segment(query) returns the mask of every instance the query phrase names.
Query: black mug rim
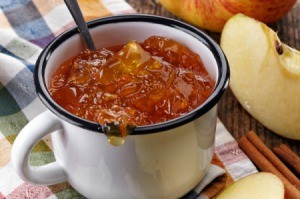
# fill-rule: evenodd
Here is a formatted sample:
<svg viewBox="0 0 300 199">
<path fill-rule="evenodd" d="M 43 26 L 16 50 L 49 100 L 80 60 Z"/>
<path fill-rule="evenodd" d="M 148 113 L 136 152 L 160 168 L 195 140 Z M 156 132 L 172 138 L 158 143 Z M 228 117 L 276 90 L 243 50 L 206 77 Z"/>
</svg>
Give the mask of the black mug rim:
<svg viewBox="0 0 300 199">
<path fill-rule="evenodd" d="M 225 55 L 219 46 L 210 37 L 200 30 L 186 23 L 173 19 L 153 15 L 141 14 L 127 14 L 125 15 L 117 15 L 98 19 L 88 22 L 88 27 L 91 28 L 107 24 L 127 22 L 145 22 L 159 24 L 174 28 L 184 32 L 192 36 L 204 44 L 212 53 L 217 63 L 219 76 L 218 77 L 214 91 L 204 103 L 192 111 L 183 116 L 161 123 L 151 125 L 135 127 L 130 135 L 147 134 L 159 132 L 171 129 L 188 123 L 203 115 L 216 105 L 220 99 L 228 85 L 229 79 L 229 66 Z M 62 119 L 72 124 L 82 128 L 100 133 L 103 133 L 103 127 L 98 123 L 87 120 L 74 115 L 68 112 L 57 104 L 51 97 L 48 91 L 44 77 L 46 65 L 52 53 L 61 44 L 67 39 L 78 33 L 78 28 L 73 27 L 55 38 L 52 42 L 45 47 L 39 56 L 35 66 L 34 75 L 34 83 L 36 88 L 36 92 L 41 101 L 42 101 L 49 110 Z"/>
</svg>

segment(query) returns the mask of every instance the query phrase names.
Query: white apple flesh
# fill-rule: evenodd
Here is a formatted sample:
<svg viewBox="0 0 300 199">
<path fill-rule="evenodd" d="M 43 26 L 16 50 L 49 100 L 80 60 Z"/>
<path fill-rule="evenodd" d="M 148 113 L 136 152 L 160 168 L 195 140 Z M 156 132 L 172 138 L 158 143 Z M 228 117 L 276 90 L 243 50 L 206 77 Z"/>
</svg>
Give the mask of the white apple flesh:
<svg viewBox="0 0 300 199">
<path fill-rule="evenodd" d="M 235 182 L 228 187 L 219 194 L 215 199 L 284 199 L 285 193 L 284 186 L 281 180 L 276 176 L 270 173 L 262 172 L 249 175 Z"/>
<path fill-rule="evenodd" d="M 231 74 L 230 87 L 233 93 L 242 106 L 256 119 L 272 131 L 282 136 L 293 139 L 300 140 L 300 53 L 296 50 L 289 47 L 281 42 L 276 33 L 264 24 L 242 14 L 238 14 L 231 18 L 224 27 L 221 37 L 221 46 L 229 62 Z"/>
</svg>

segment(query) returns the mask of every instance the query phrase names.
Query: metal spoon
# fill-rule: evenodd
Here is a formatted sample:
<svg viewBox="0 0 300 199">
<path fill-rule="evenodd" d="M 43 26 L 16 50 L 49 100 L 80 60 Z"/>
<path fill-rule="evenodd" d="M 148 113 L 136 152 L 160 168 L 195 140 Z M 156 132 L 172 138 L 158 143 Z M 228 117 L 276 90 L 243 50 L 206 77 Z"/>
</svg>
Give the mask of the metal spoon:
<svg viewBox="0 0 300 199">
<path fill-rule="evenodd" d="M 89 31 L 86 23 L 83 16 L 79 6 L 77 2 L 77 0 L 64 0 L 67 6 L 67 7 L 71 14 L 74 20 L 77 25 L 79 31 L 88 49 L 93 50 L 91 51 L 96 50 L 94 43 Z"/>
</svg>

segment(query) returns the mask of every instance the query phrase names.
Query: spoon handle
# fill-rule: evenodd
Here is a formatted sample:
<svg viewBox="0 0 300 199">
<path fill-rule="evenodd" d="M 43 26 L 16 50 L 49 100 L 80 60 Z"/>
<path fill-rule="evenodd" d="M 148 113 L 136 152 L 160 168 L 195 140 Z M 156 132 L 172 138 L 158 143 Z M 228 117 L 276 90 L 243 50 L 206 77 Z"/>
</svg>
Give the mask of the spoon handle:
<svg viewBox="0 0 300 199">
<path fill-rule="evenodd" d="M 64 0 L 72 16 L 78 27 L 78 29 L 82 36 L 88 49 L 92 50 L 96 50 L 94 43 L 89 31 L 86 23 L 83 16 L 79 6 L 77 2 L 77 0 Z"/>
</svg>

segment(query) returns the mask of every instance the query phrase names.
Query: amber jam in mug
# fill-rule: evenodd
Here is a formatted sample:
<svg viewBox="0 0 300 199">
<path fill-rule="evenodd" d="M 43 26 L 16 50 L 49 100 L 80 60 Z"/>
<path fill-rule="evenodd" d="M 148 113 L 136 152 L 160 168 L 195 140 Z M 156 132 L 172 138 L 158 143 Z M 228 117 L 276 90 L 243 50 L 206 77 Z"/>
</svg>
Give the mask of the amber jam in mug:
<svg viewBox="0 0 300 199">
<path fill-rule="evenodd" d="M 89 22 L 88 27 L 99 51 L 82 53 L 82 61 L 79 54 L 84 50 L 84 44 L 76 26 L 56 38 L 42 51 L 35 65 L 34 80 L 37 94 L 47 109 L 28 123 L 17 136 L 12 149 L 12 163 L 18 175 L 26 182 L 43 185 L 48 184 L 58 184 L 66 181 L 81 194 L 87 198 L 117 198 L 128 199 L 151 198 L 165 199 L 182 197 L 196 186 L 203 178 L 207 172 L 213 156 L 217 119 L 217 105 L 229 83 L 229 67 L 225 56 L 220 47 L 209 37 L 198 29 L 179 21 L 158 16 L 134 14 L 135 15 L 116 15 Z M 98 105 L 106 100 L 104 92 L 111 94 L 122 95 L 119 100 L 127 100 L 132 106 L 120 107 L 127 110 L 126 107 L 133 109 L 147 120 L 154 118 L 134 107 L 138 102 L 147 104 L 141 107 L 146 108 L 149 103 L 147 99 L 162 90 L 167 93 L 161 98 L 173 95 L 167 91 L 182 88 L 180 97 L 188 95 L 192 90 L 187 88 L 186 83 L 196 81 L 194 79 L 213 79 L 214 90 L 202 104 L 185 114 L 181 108 L 177 114 L 180 116 L 173 119 L 163 118 L 164 114 L 169 116 L 176 102 L 177 98 L 170 98 L 170 106 L 161 102 L 161 107 L 167 107 L 166 112 L 162 112 L 158 106 L 153 108 L 152 114 L 164 113 L 155 119 L 161 118 L 168 121 L 141 126 L 137 125 L 125 138 L 125 143 L 117 148 L 107 143 L 109 137 L 104 129 L 105 125 L 99 123 L 97 115 L 90 111 L 89 105 L 84 103 L 90 103 L 91 111 Z M 50 134 L 55 161 L 48 164 L 35 167 L 28 162 L 32 149 L 41 139 Z M 157 44 L 154 53 L 144 47 L 144 40 L 154 35 L 159 35 L 170 38 L 184 45 L 199 56 L 209 75 L 205 72 L 198 71 L 196 61 L 185 64 L 190 56 L 186 49 L 182 50 L 176 45 L 165 46 L 170 42 L 162 40 L 152 40 Z M 127 72 L 127 76 L 134 80 L 133 88 L 125 86 L 121 77 L 126 75 L 109 73 L 108 78 L 112 76 L 116 79 L 103 78 L 106 73 L 123 67 L 117 65 L 123 62 L 123 57 L 133 57 L 138 69 Z M 68 111 L 57 103 L 50 94 L 49 90 L 54 88 L 63 89 L 64 98 L 76 99 L 68 107 L 85 116 L 92 117 L 89 121 Z M 141 48 L 134 43 L 126 55 L 125 45 L 135 39 L 141 47 L 149 55 L 143 56 L 131 53 Z M 140 94 L 156 87 L 157 91 L 152 95 L 142 95 L 133 102 L 129 101 Z M 139 85 L 147 80 L 141 78 L 147 78 L 152 81 L 157 80 L 158 84 Z M 199 94 L 207 88 L 200 82 L 203 87 L 197 88 L 197 99 L 203 99 Z M 150 67 L 151 60 L 161 62 L 161 67 Z M 119 101 L 109 100 L 107 106 L 111 107 L 115 103 L 120 106 Z M 168 89 L 164 89 L 168 82 L 168 78 L 174 82 Z M 95 79 L 84 79 L 91 74 L 96 73 Z M 171 70 L 175 70 L 174 80 L 170 79 Z M 65 70 L 62 65 L 67 59 L 70 65 L 64 64 Z M 106 89 L 113 88 L 110 90 L 92 90 L 97 88 Z M 187 100 L 191 110 L 194 105 Z M 104 107 L 99 107 L 98 112 L 103 109 L 110 110 Z M 163 75 L 156 80 L 155 78 L 158 74 Z M 124 88 L 114 86 L 120 83 Z M 61 70 L 61 78 L 56 72 Z M 83 97 L 86 92 L 91 97 Z M 182 62 L 183 66 L 173 64 Z M 56 73 L 58 80 L 53 81 Z M 76 79 L 71 79 L 71 72 Z M 164 53 L 166 58 L 158 53 Z M 197 78 L 189 76 L 195 74 Z M 105 50 L 101 47 L 110 47 Z M 89 70 L 82 68 L 85 65 Z M 92 55 L 99 56 L 94 59 Z M 92 120 L 94 116 L 96 121 Z"/>
<path fill-rule="evenodd" d="M 183 115 L 193 110 L 200 105 L 210 96 L 213 91 L 215 84 L 203 65 L 201 60 L 198 55 L 179 43 L 167 38 L 157 36 L 153 36 L 140 43 L 133 41 L 121 46 L 116 46 L 101 48 L 95 51 L 86 50 L 82 52 L 77 56 L 65 62 L 56 70 L 51 79 L 49 91 L 52 97 L 58 104 L 71 113 L 83 118 L 102 124 L 109 122 L 118 122 L 127 125 L 140 126 L 164 122 Z"/>
</svg>

